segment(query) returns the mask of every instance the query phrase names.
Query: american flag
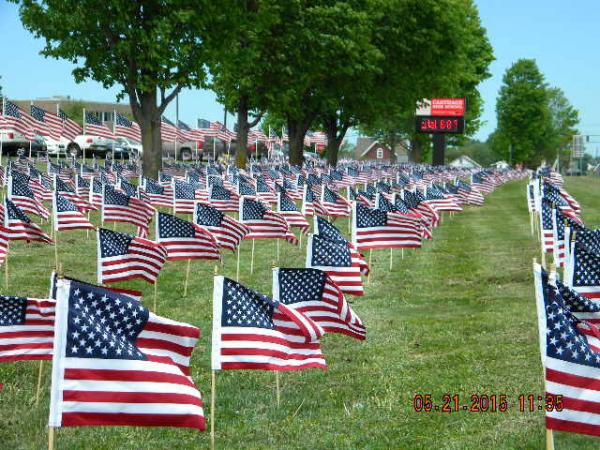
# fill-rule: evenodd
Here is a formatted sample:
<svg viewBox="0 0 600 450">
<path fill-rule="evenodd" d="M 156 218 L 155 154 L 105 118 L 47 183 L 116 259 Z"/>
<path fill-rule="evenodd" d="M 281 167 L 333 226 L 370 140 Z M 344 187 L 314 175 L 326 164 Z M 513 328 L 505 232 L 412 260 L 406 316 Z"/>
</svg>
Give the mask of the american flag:
<svg viewBox="0 0 600 450">
<path fill-rule="evenodd" d="M 90 182 L 84 178 L 80 175 L 76 175 L 75 178 L 75 191 L 79 196 L 89 200 Z"/>
<path fill-rule="evenodd" d="M 50 215 L 49 211 L 43 206 L 42 202 L 38 200 L 30 186 L 31 178 L 15 171 L 11 171 L 8 182 L 8 188 L 7 197 L 25 212 L 37 215 L 45 219 L 48 219 Z"/>
<path fill-rule="evenodd" d="M 114 139 L 114 135 L 111 130 L 100 122 L 92 113 L 86 112 L 85 115 L 84 130 L 84 134 L 95 136 L 98 136 L 110 139 Z"/>
<path fill-rule="evenodd" d="M 0 296 L 0 362 L 5 362 L 21 360 L 47 360 L 52 359 L 54 329 L 55 301 L 51 300 L 8 296 Z"/>
<path fill-rule="evenodd" d="M 0 265 L 5 263 L 9 250 L 10 231 L 2 226 L 0 226 Z M 4 211 L 2 211 L 2 224 L 4 224 Z"/>
<path fill-rule="evenodd" d="M 373 201 L 367 196 L 365 192 L 360 191 L 358 192 L 353 188 L 351 186 L 347 186 L 347 197 L 349 201 L 357 201 L 369 207 L 373 207 Z"/>
<path fill-rule="evenodd" d="M 250 199 L 246 197 L 241 197 L 239 213 L 240 221 L 250 228 L 250 233 L 246 235 L 246 239 L 260 239 L 279 238 L 284 239 L 293 244 L 297 244 L 298 240 L 292 232 L 284 217 L 279 214 L 267 209 L 265 205 L 258 201 Z"/>
<path fill-rule="evenodd" d="M 75 139 L 75 137 L 83 133 L 82 127 L 77 123 L 68 117 L 66 113 L 59 109 L 57 114 L 62 121 L 62 125 L 61 136 L 71 140 Z"/>
<path fill-rule="evenodd" d="M 189 125 L 182 121 L 178 119 L 177 126 L 179 138 L 182 142 L 189 141 L 198 141 L 203 142 L 204 140 L 202 134 L 197 132 L 198 130 L 192 129 Z"/>
<path fill-rule="evenodd" d="M 361 262 L 359 257 L 353 255 L 353 251 L 346 241 L 332 240 L 316 235 L 310 234 L 308 239 L 307 252 L 306 267 L 318 269 L 327 273 L 338 287 L 346 294 L 362 296 L 364 294 L 363 283 L 361 277 Z"/>
<path fill-rule="evenodd" d="M 174 179 L 172 180 L 173 186 L 173 199 L 174 211 L 177 213 L 193 213 L 196 200 L 196 193 L 195 195 L 196 188 L 194 184 Z"/>
<path fill-rule="evenodd" d="M 77 206 L 68 199 L 57 192 L 55 192 L 53 198 L 53 225 L 55 231 L 61 231 L 77 229 L 95 229 L 96 227 L 90 223 L 86 216 L 79 210 Z"/>
<path fill-rule="evenodd" d="M 216 239 L 219 246 L 234 252 L 246 235 L 250 233 L 250 229 L 246 226 L 233 218 L 226 215 L 217 209 L 202 203 L 197 203 L 194 213 L 194 223 L 206 228 Z"/>
<path fill-rule="evenodd" d="M 467 183 L 459 179 L 456 184 L 458 190 L 457 192 L 459 196 L 463 198 L 465 202 L 471 205 L 480 206 L 484 205 L 484 198 L 482 194 L 477 190 Z"/>
<path fill-rule="evenodd" d="M 303 194 L 302 190 L 298 188 L 297 180 L 291 180 L 284 178 L 282 182 L 282 186 L 285 190 L 288 196 L 289 196 L 294 200 L 303 200 Z"/>
<path fill-rule="evenodd" d="M 583 299 L 574 292 L 552 280 L 540 266 L 536 266 L 535 271 L 540 343 L 540 347 L 545 374 L 546 395 L 551 395 L 556 399 L 560 396 L 561 408 L 546 409 L 546 428 L 555 430 L 600 436 L 600 423 L 595 419 L 600 406 L 598 380 L 600 376 L 600 332 L 596 326 L 600 308 L 598 303 Z"/>
<path fill-rule="evenodd" d="M 285 218 L 290 227 L 298 227 L 303 233 L 307 233 L 310 227 L 310 225 L 302 214 L 298 209 L 294 201 L 283 191 L 279 191 L 277 194 L 277 212 Z"/>
<path fill-rule="evenodd" d="M 327 215 L 335 217 L 350 217 L 350 203 L 344 198 L 323 184 L 322 190 L 321 203 L 324 208 L 327 212 Z"/>
<path fill-rule="evenodd" d="M 322 354 L 319 340 L 323 333 L 322 328 L 304 314 L 229 279 L 219 276 L 214 279 L 213 311 L 212 370 L 258 369 L 263 370 L 298 370 L 310 368 L 326 368 L 326 363 Z"/>
<path fill-rule="evenodd" d="M 141 184 L 143 190 L 148 200 L 153 206 L 171 208 L 173 207 L 173 186 L 171 185 L 162 186 L 154 179 L 143 177 Z"/>
<path fill-rule="evenodd" d="M 148 230 L 148 225 L 154 214 L 155 210 L 151 205 L 138 198 L 132 197 L 117 191 L 112 187 L 108 185 L 104 185 L 104 190 L 102 206 L 102 222 L 123 222 L 132 224 L 142 229 Z"/>
<path fill-rule="evenodd" d="M 205 426 L 201 395 L 189 375 L 189 360 L 199 336 L 199 328 L 155 315 L 135 300 L 103 288 L 60 278 L 57 283 L 56 338 L 54 344 L 49 426 L 157 426 L 186 427 L 204 430 Z"/>
<path fill-rule="evenodd" d="M 136 278 L 140 278 L 152 284 L 156 282 L 163 265 L 168 256 L 166 250 L 162 245 L 144 238 L 136 237 L 126 234 L 99 228 L 98 233 L 98 284 L 112 283 Z"/>
<path fill-rule="evenodd" d="M 90 181 L 89 199 L 89 203 L 94 206 L 98 207 L 102 206 L 103 200 L 103 194 L 104 190 L 102 181 L 101 181 L 100 177 L 93 177 Z"/>
<path fill-rule="evenodd" d="M 59 140 L 62 129 L 62 120 L 55 114 L 48 112 L 38 106 L 32 105 L 30 107 L 31 117 L 35 120 L 34 127 L 42 135 L 50 136 L 52 139 Z"/>
<path fill-rule="evenodd" d="M 87 198 L 84 196 L 77 193 L 75 188 L 61 180 L 57 175 L 54 175 L 54 190 L 58 193 L 65 198 L 69 200 L 76 205 L 79 209 L 83 211 L 87 211 L 95 209 L 95 207 L 89 203 L 88 199 L 89 197 L 89 183 L 88 186 L 88 193 Z"/>
<path fill-rule="evenodd" d="M 348 304 L 343 293 L 325 272 L 316 269 L 282 268 L 273 268 L 273 299 L 278 301 L 304 314 L 318 324 L 326 332 L 345 334 L 360 340 L 364 340 L 366 336 L 366 329 L 359 317 Z"/>
<path fill-rule="evenodd" d="M 246 181 L 240 176 L 238 180 L 238 186 L 237 190 L 239 195 L 242 196 L 256 197 L 257 193 L 255 188 L 250 182 Z"/>
<path fill-rule="evenodd" d="M 552 223 L 553 207 L 551 203 L 542 199 L 539 215 L 540 213 L 540 227 L 542 250 L 547 253 L 552 253 L 554 244 L 553 241 L 553 230 Z"/>
<path fill-rule="evenodd" d="M 161 119 L 161 137 L 162 141 L 167 142 L 173 142 L 177 140 L 178 130 L 176 126 L 169 120 L 163 116 Z"/>
<path fill-rule="evenodd" d="M 430 228 L 435 227 L 439 224 L 440 218 L 438 212 L 431 206 L 426 203 L 424 198 L 417 189 L 415 192 L 403 190 L 404 201 L 411 210 L 411 211 L 421 215 L 426 219 L 427 225 Z"/>
<path fill-rule="evenodd" d="M 444 194 L 438 187 L 431 186 L 426 189 L 425 202 L 429 205 L 433 207 L 436 211 L 457 212 L 462 212 L 463 210 L 454 199 Z"/>
<path fill-rule="evenodd" d="M 139 126 L 137 123 L 130 120 L 126 117 L 117 112 L 115 122 L 115 136 L 120 136 L 124 137 L 129 138 L 137 142 L 141 142 L 141 131 Z"/>
<path fill-rule="evenodd" d="M 562 213 L 566 215 L 572 219 L 582 223 L 582 222 L 579 216 L 581 209 L 578 203 L 571 197 L 571 202 L 565 197 L 566 191 L 558 189 L 558 188 L 548 183 L 544 183 L 543 190 L 543 199 L 544 199 L 553 204 L 560 209 Z M 574 205 L 578 208 L 575 208 L 571 205 Z"/>
<path fill-rule="evenodd" d="M 259 178 L 256 182 L 256 194 L 259 200 L 267 204 L 273 204 L 277 202 L 277 198 L 275 194 L 272 189 L 271 189 L 263 178 Z"/>
<path fill-rule="evenodd" d="M 360 203 L 353 204 L 352 226 L 353 242 L 358 249 L 362 250 L 384 248 L 413 248 L 421 246 L 421 235 L 420 230 L 416 229 L 412 223 L 408 223 L 399 215 L 376 209 L 371 209 Z"/>
<path fill-rule="evenodd" d="M 158 243 L 164 246 L 167 251 L 168 256 L 168 260 L 186 260 L 197 259 L 216 260 L 220 259 L 219 247 L 216 238 L 206 229 L 194 223 L 161 212 L 157 212 L 156 231 L 156 239 Z"/>
<path fill-rule="evenodd" d="M 221 185 L 213 183 L 209 188 L 208 202 L 211 206 L 224 212 L 237 212 L 239 209 L 239 195 L 236 193 L 227 189 Z"/>
<path fill-rule="evenodd" d="M 4 99 L 4 108 L 2 117 L 3 121 L 0 121 L 0 128 L 5 129 L 13 130 L 23 135 L 28 140 L 33 140 L 35 136 L 35 132 L 32 126 L 34 121 L 31 117 L 22 111 L 17 105 L 10 101 Z"/>
<path fill-rule="evenodd" d="M 304 187 L 304 191 L 302 209 L 302 216 L 313 216 L 317 214 L 323 215 L 327 215 L 329 213 L 322 204 L 317 198 L 309 185 L 305 183 Z"/>
<path fill-rule="evenodd" d="M 567 263 L 565 274 L 565 280 L 570 287 L 582 295 L 589 298 L 600 299 L 600 237 L 594 233 L 590 235 L 577 236 L 572 248 L 572 253 Z"/>
<path fill-rule="evenodd" d="M 30 218 L 16 205 L 8 199 L 5 199 L 4 216 L 4 227 L 7 231 L 9 240 L 19 240 L 34 241 L 48 243 L 52 242 L 51 238 L 36 224 L 32 222 Z"/>
</svg>

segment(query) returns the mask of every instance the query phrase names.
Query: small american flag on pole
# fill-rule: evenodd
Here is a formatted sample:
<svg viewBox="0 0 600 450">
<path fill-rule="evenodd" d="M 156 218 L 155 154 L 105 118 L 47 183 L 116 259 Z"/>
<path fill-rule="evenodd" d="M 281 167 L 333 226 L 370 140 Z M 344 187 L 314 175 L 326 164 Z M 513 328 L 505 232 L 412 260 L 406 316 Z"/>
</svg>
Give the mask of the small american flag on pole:
<svg viewBox="0 0 600 450">
<path fill-rule="evenodd" d="M 248 288 L 230 279 L 219 276 L 214 279 L 213 304 L 212 370 L 258 369 L 263 370 L 298 370 L 310 368 L 326 368 L 326 363 L 322 354 L 319 340 L 323 333 L 322 328 L 305 315 L 281 303 Z"/>
<path fill-rule="evenodd" d="M 189 375 L 189 360 L 199 336 L 199 328 L 155 315 L 135 300 L 99 287 L 60 278 L 57 282 L 57 301 L 49 427 L 80 426 L 153 426 L 186 427 L 204 430 L 205 424 L 201 395 Z"/>
<path fill-rule="evenodd" d="M 236 193 L 227 189 L 221 185 L 217 184 L 213 184 L 209 187 L 208 202 L 211 206 L 224 212 L 237 212 L 239 209 L 239 195 Z"/>
<path fill-rule="evenodd" d="M 49 218 L 50 213 L 36 197 L 29 184 L 30 182 L 30 177 L 19 173 L 13 170 L 9 176 L 8 185 L 7 197 L 23 210 L 25 212 L 37 215 L 45 219 Z"/>
<path fill-rule="evenodd" d="M 267 207 L 259 201 L 254 200 L 241 196 L 239 213 L 240 221 L 250 229 L 250 233 L 246 235 L 246 239 L 268 239 L 275 238 L 284 239 L 293 244 L 297 244 L 298 240 L 292 232 L 284 217 L 279 214 L 267 209 Z"/>
<path fill-rule="evenodd" d="M 8 199 L 5 199 L 4 222 L 4 227 L 7 231 L 8 240 L 19 240 L 34 241 L 46 243 L 51 243 L 52 239 L 42 230 L 40 226 L 32 222 L 30 218 L 16 205 Z"/>
<path fill-rule="evenodd" d="M 194 213 L 194 223 L 206 228 L 216 239 L 219 247 L 235 251 L 247 234 L 251 231 L 247 226 L 233 218 L 226 215 L 222 212 L 208 205 L 201 203 L 197 203 Z"/>
<path fill-rule="evenodd" d="M 81 212 L 75 204 L 55 191 L 53 198 L 53 225 L 55 231 L 61 231 L 79 229 L 95 229 L 96 227 L 90 223 L 86 216 Z"/>
<path fill-rule="evenodd" d="M 21 360 L 47 360 L 52 359 L 54 328 L 55 301 L 51 300 L 20 297 L 0 296 L 0 362 L 5 362 Z"/>
<path fill-rule="evenodd" d="M 277 212 L 283 216 L 291 228 L 292 227 L 299 228 L 303 233 L 307 233 L 310 227 L 310 226 L 302 214 L 298 209 L 294 201 L 283 191 L 279 191 L 277 194 Z"/>
<path fill-rule="evenodd" d="M 141 278 L 151 284 L 155 283 L 164 264 L 168 257 L 166 249 L 161 245 L 150 240 L 100 228 L 98 232 L 98 284 L 111 283 L 137 278 Z"/>
<path fill-rule="evenodd" d="M 100 122 L 92 113 L 86 112 L 85 115 L 85 134 L 102 137 L 110 139 L 114 139 L 115 136 L 111 130 Z"/>
<path fill-rule="evenodd" d="M 194 223 L 181 219 L 169 214 L 157 212 L 156 229 L 156 239 L 158 243 L 164 246 L 167 251 L 168 256 L 168 260 L 186 260 L 197 259 L 216 260 L 220 259 L 220 255 L 217 241 L 209 231 Z"/>
<path fill-rule="evenodd" d="M 58 111 L 58 115 L 62 122 L 61 136 L 62 136 L 68 139 L 73 140 L 76 136 L 81 135 L 83 131 L 81 126 L 77 123 L 68 117 L 66 113 L 59 109 Z"/>
<path fill-rule="evenodd" d="M 395 214 L 376 209 L 372 209 L 360 203 L 353 204 L 352 227 L 353 242 L 359 250 L 386 248 L 413 248 L 421 246 L 421 237 L 420 230 L 416 230 L 413 226 L 403 221 L 399 213 Z"/>
<path fill-rule="evenodd" d="M 44 135 L 49 136 L 55 140 L 59 140 L 62 129 L 62 121 L 60 117 L 41 108 L 32 104 L 30 107 L 31 112 L 31 116 L 35 121 L 35 127 L 37 131 Z"/>
<path fill-rule="evenodd" d="M 154 214 L 155 210 L 151 205 L 138 198 L 130 197 L 123 193 L 117 191 L 112 187 L 108 185 L 104 185 L 102 208 L 102 221 L 130 223 L 144 230 L 148 231 L 148 225 Z"/>
<path fill-rule="evenodd" d="M 316 269 L 288 268 L 273 268 L 273 299 L 282 303 L 304 314 L 322 327 L 325 332 L 338 333 L 344 334 L 363 341 L 366 336 L 366 329 L 360 319 L 345 300 L 344 294 L 325 272 Z"/>
<path fill-rule="evenodd" d="M 318 269 L 327 273 L 338 287 L 346 294 L 361 296 L 364 294 L 363 283 L 361 277 L 361 262 L 356 251 L 356 257 L 347 242 L 330 240 L 317 235 L 309 234 L 307 246 L 307 252 L 306 267 Z"/>
<path fill-rule="evenodd" d="M 139 126 L 137 123 L 130 120 L 128 118 L 117 112 L 115 120 L 115 136 L 119 136 L 128 138 L 138 142 L 142 142 L 141 135 L 141 131 Z"/>
<path fill-rule="evenodd" d="M 323 184 L 322 190 L 321 203 L 327 212 L 327 215 L 337 217 L 346 217 L 350 216 L 350 208 L 351 204 L 344 198 L 336 192 L 324 185 Z"/>
</svg>

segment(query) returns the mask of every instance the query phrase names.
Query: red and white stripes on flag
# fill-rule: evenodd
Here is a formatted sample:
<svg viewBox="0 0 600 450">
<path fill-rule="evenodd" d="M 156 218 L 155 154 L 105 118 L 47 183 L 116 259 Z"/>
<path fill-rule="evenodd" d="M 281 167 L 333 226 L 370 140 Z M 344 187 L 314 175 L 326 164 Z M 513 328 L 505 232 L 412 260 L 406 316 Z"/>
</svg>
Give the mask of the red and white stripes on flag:
<svg viewBox="0 0 600 450">
<path fill-rule="evenodd" d="M 21 360 L 47 360 L 52 359 L 52 354 L 54 330 L 55 300 L 16 297 L 0 296 L 0 362 L 5 362 Z"/>
<path fill-rule="evenodd" d="M 55 191 L 52 201 L 53 201 L 53 226 L 55 231 L 61 231 L 77 229 L 95 229 L 96 227 L 90 223 L 87 217 L 79 210 L 77 206 L 66 198 L 60 195 Z"/>
<path fill-rule="evenodd" d="M 8 229 L 4 228 L 4 226 L 0 226 L 0 265 L 4 264 L 6 260 L 8 254 L 9 248 L 9 233 L 10 233 Z M 1 223 L 4 224 L 4 220 L 2 217 Z"/>
<path fill-rule="evenodd" d="M 296 245 L 298 240 L 291 230 L 284 217 L 277 213 L 269 209 L 261 202 L 242 196 L 240 200 L 239 215 L 240 221 L 250 229 L 250 233 L 245 236 L 246 239 L 284 239 L 290 243 Z"/>
<path fill-rule="evenodd" d="M 326 332 L 344 334 L 363 341 L 366 337 L 366 329 L 362 322 L 347 302 L 342 291 L 325 272 L 315 269 L 303 269 L 273 268 L 273 299 L 304 314 L 320 326 Z"/>
<path fill-rule="evenodd" d="M 57 301 L 49 427 L 84 426 L 154 426 L 185 427 L 205 430 L 202 396 L 189 375 L 189 359 L 199 336 L 198 328 L 157 316 L 132 299 L 124 296 L 117 296 L 103 288 L 60 278 L 57 282 Z M 117 333 L 118 323 L 127 322 L 129 333 Z M 93 324 L 94 338 L 89 331 L 90 327 L 79 326 L 81 322 Z M 99 346 L 95 345 L 96 333 L 101 336 Z"/>
<path fill-rule="evenodd" d="M 327 368 L 321 350 L 319 340 L 323 333 L 322 328 L 305 315 L 244 286 L 230 279 L 219 276 L 214 279 L 213 301 L 212 370 L 238 370 L 242 369 L 267 370 L 298 370 L 310 368 Z"/>
<path fill-rule="evenodd" d="M 157 212 L 156 217 L 156 241 L 166 248 L 168 256 L 168 260 L 190 260 L 194 259 L 219 260 L 220 256 L 218 244 L 215 238 L 209 231 L 196 224 L 162 212 Z"/>
<path fill-rule="evenodd" d="M 156 283 L 159 274 L 168 256 L 166 249 L 162 245 L 147 239 L 133 236 L 126 234 L 100 228 L 97 233 L 98 237 L 98 284 L 111 283 L 140 278 L 152 284 Z"/>
<path fill-rule="evenodd" d="M 5 207 L 3 208 L 4 218 L 4 227 L 7 231 L 8 240 L 20 240 L 33 241 L 47 243 L 51 243 L 52 239 L 44 232 L 40 226 L 32 222 L 30 218 L 17 206 L 9 200 L 5 198 Z"/>
</svg>

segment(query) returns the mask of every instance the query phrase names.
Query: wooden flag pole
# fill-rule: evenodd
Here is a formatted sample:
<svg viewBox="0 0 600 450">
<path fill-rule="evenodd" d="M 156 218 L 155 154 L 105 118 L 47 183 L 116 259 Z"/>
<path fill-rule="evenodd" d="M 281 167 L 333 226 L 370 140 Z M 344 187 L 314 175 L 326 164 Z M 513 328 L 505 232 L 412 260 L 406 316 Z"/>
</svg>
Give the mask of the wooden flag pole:
<svg viewBox="0 0 600 450">
<path fill-rule="evenodd" d="M 5 289 L 7 289 L 8 291 L 9 283 L 9 276 L 8 257 L 8 251 L 5 258 L 4 266 L 5 278 Z"/>
<path fill-rule="evenodd" d="M 371 282 L 370 281 L 371 274 L 373 271 L 372 264 L 371 266 L 372 258 L 372 249 L 370 249 L 369 252 L 369 259 L 368 263 L 369 269 L 369 273 L 367 276 L 367 283 Z"/>
<path fill-rule="evenodd" d="M 255 243 L 255 239 L 252 239 L 252 243 L 251 260 L 250 273 L 253 274 L 254 264 L 254 257 Z"/>
<path fill-rule="evenodd" d="M 277 369 L 275 372 L 276 378 L 276 396 L 277 406 L 280 406 L 280 400 L 281 396 L 280 389 L 280 373 Z"/>
<path fill-rule="evenodd" d="M 546 429 L 546 450 L 554 450 L 554 445 L 553 430 L 551 429 Z"/>
<path fill-rule="evenodd" d="M 280 256 L 280 240 L 278 239 L 276 239 L 276 261 L 279 262 Z"/>
<path fill-rule="evenodd" d="M 190 272 L 191 264 L 191 259 L 188 259 L 187 261 L 186 276 L 184 286 L 184 290 L 183 297 L 185 297 L 187 296 L 188 284 Z"/>
<path fill-rule="evenodd" d="M 58 253 L 58 231 L 56 230 L 54 234 L 55 234 L 54 239 L 54 244 L 55 242 L 54 248 L 55 252 L 55 267 L 58 271 L 59 264 Z"/>
<path fill-rule="evenodd" d="M 157 279 L 154 284 L 154 290 L 153 307 L 153 311 L 156 315 L 157 311 L 157 297 L 158 293 L 157 289 L 158 285 L 158 279 Z"/>
<path fill-rule="evenodd" d="M 535 233 L 534 226 L 534 220 L 533 213 L 534 212 L 530 211 L 530 222 L 531 234 L 533 237 Z"/>
<path fill-rule="evenodd" d="M 239 282 L 240 264 L 240 252 L 241 240 L 240 243 L 237 247 L 237 255 L 236 274 L 236 282 Z"/>
<path fill-rule="evenodd" d="M 215 414 L 216 392 L 216 371 L 212 369 L 211 374 L 211 409 L 210 414 L 211 430 L 210 430 L 211 448 L 214 450 L 215 446 Z"/>
<path fill-rule="evenodd" d="M 393 248 L 390 248 L 390 264 L 389 268 L 391 272 L 392 271 L 393 265 Z"/>
<path fill-rule="evenodd" d="M 48 450 L 54 450 L 54 445 L 55 431 L 55 427 L 49 427 L 48 432 Z"/>
<path fill-rule="evenodd" d="M 401 248 L 401 259 L 404 259 L 404 248 Z"/>
<path fill-rule="evenodd" d="M 41 391 L 42 377 L 43 373 L 44 361 L 40 359 L 39 363 L 38 374 L 37 386 L 35 400 L 35 404 L 36 408 L 39 404 L 39 402 Z"/>
<path fill-rule="evenodd" d="M 303 231 L 304 230 L 300 229 L 299 240 L 299 248 L 301 251 L 302 247 L 302 241 Z"/>
<path fill-rule="evenodd" d="M 89 210 L 87 213 L 87 219 L 89 223 L 90 221 L 91 212 Z M 89 228 L 86 228 L 86 239 L 89 240 Z"/>
</svg>

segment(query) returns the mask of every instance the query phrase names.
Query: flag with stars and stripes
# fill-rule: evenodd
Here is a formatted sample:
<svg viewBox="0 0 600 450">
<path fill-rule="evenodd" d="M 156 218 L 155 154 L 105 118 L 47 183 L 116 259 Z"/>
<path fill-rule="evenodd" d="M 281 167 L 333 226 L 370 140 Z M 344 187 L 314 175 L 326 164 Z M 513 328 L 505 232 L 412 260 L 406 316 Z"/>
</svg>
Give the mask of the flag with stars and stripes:
<svg viewBox="0 0 600 450">
<path fill-rule="evenodd" d="M 168 257 L 167 250 L 160 244 L 144 238 L 136 237 L 127 234 L 99 228 L 97 233 L 98 237 L 98 284 L 111 283 L 137 278 L 141 278 L 151 284 L 155 283 L 164 264 Z"/>
<path fill-rule="evenodd" d="M 99 120 L 98 120 L 95 115 L 86 111 L 84 119 L 84 134 L 89 135 L 102 137 L 110 139 L 114 139 L 114 133 Z"/>
<path fill-rule="evenodd" d="M 351 204 L 344 198 L 336 192 L 324 185 L 323 185 L 322 189 L 321 202 L 322 205 L 327 212 L 327 216 L 340 217 L 350 217 L 350 208 Z"/>
<path fill-rule="evenodd" d="M 92 177 L 90 180 L 89 199 L 89 203 L 96 208 L 101 207 L 103 202 L 103 196 L 104 190 L 103 183 L 100 177 Z"/>
<path fill-rule="evenodd" d="M 28 140 L 31 141 L 35 138 L 35 131 L 32 126 L 34 121 L 31 117 L 23 111 L 14 103 L 8 100 L 4 99 L 4 110 L 2 112 L 0 123 L 0 129 L 12 130 L 21 134 Z"/>
<path fill-rule="evenodd" d="M 560 400 L 560 408 L 546 409 L 546 427 L 553 430 L 600 436 L 600 423 L 597 418 L 600 407 L 600 388 L 597 381 L 600 377 L 600 331 L 597 326 L 600 308 L 597 302 L 584 299 L 555 280 L 557 274 L 549 274 L 536 264 L 534 270 L 541 356 L 545 374 L 545 386 L 546 396 L 550 395 Z"/>
<path fill-rule="evenodd" d="M 358 252 L 353 252 L 347 242 L 327 239 L 317 235 L 309 234 L 307 249 L 306 267 L 318 269 L 326 272 L 338 287 L 346 294 L 361 296 L 364 294 L 363 283 L 361 277 L 361 263 L 360 258 L 356 256 Z"/>
<path fill-rule="evenodd" d="M 10 241 L 9 235 L 10 233 L 8 229 L 4 228 L 4 226 L 0 226 L 0 265 L 5 264 L 6 260 L 9 250 L 9 239 Z M 4 217 L 2 217 L 1 223 L 4 224 Z M 2 215 L 4 214 L 2 211 Z"/>
<path fill-rule="evenodd" d="M 421 246 L 421 234 L 420 229 L 415 229 L 414 225 L 410 222 L 403 220 L 400 214 L 389 213 L 378 209 L 372 209 L 360 203 L 353 204 L 352 225 L 352 241 L 358 250 L 376 249 L 383 248 L 416 248 Z"/>
<path fill-rule="evenodd" d="M 31 116 L 35 121 L 33 125 L 40 135 L 48 136 L 55 140 L 59 140 L 62 129 L 62 120 L 57 115 L 44 110 L 44 109 L 32 104 L 30 107 Z"/>
<path fill-rule="evenodd" d="M 196 224 L 162 212 L 157 212 L 156 227 L 156 241 L 166 248 L 168 256 L 168 260 L 186 260 L 197 259 L 216 260 L 220 259 L 219 247 L 216 239 L 211 232 Z"/>
<path fill-rule="evenodd" d="M 55 191 L 53 198 L 53 227 L 55 231 L 61 231 L 77 229 L 95 229 L 96 227 L 90 223 L 88 219 L 73 202 Z"/>
<path fill-rule="evenodd" d="M 239 209 L 239 195 L 236 193 L 227 189 L 221 185 L 213 183 L 209 188 L 208 201 L 209 205 L 223 212 L 237 212 Z"/>
<path fill-rule="evenodd" d="M 279 191 L 277 194 L 277 212 L 282 215 L 289 225 L 291 227 L 299 228 L 303 233 L 307 233 L 310 228 L 309 224 L 298 208 L 293 200 L 283 191 Z"/>
<path fill-rule="evenodd" d="M 63 197 L 67 199 L 78 207 L 82 211 L 88 211 L 96 209 L 93 205 L 90 204 L 88 200 L 89 196 L 89 183 L 88 186 L 88 194 L 87 199 L 85 196 L 81 195 L 76 192 L 76 188 L 60 179 L 57 175 L 54 175 L 54 190 Z"/>
<path fill-rule="evenodd" d="M 289 268 L 273 268 L 273 299 L 282 303 L 304 314 L 318 324 L 326 332 L 345 334 L 360 340 L 364 340 L 366 336 L 366 329 L 359 317 L 348 304 L 343 293 L 325 272 L 315 269 Z"/>
<path fill-rule="evenodd" d="M 245 239 L 268 239 L 275 238 L 284 239 L 290 243 L 295 245 L 299 242 L 293 233 L 292 233 L 288 224 L 283 216 L 269 209 L 259 201 L 250 199 L 242 196 L 240 200 L 239 213 L 240 222 L 244 224 L 250 229 L 250 233 L 246 235 Z"/>
<path fill-rule="evenodd" d="M 196 188 L 194 184 L 179 180 L 173 178 L 172 182 L 173 190 L 173 204 L 175 213 L 189 214 L 194 212 L 194 205 L 197 199 L 196 196 Z"/>
<path fill-rule="evenodd" d="M 44 232 L 40 226 L 32 222 L 30 218 L 16 205 L 8 199 L 5 199 L 4 204 L 4 227 L 7 231 L 8 240 L 20 240 L 33 241 L 47 243 L 51 243 L 52 239 Z"/>
<path fill-rule="evenodd" d="M 148 231 L 149 223 L 154 214 L 155 210 L 151 205 L 144 201 L 134 197 L 130 197 L 123 193 L 117 191 L 112 187 L 108 185 L 104 185 L 103 192 L 102 211 L 101 222 L 122 222 L 132 224 L 142 230 Z"/>
<path fill-rule="evenodd" d="M 213 310 L 212 370 L 230 370 L 247 369 L 270 370 L 300 370 L 310 368 L 326 368 L 326 363 L 322 354 L 319 340 L 324 330 L 310 318 L 298 311 L 227 278 L 219 276 L 214 278 Z"/>
<path fill-rule="evenodd" d="M 117 112 L 116 115 L 114 132 L 115 130 L 115 136 L 125 137 L 137 142 L 141 142 L 141 131 L 139 126 L 137 123 L 130 120 L 128 118 Z"/>
<path fill-rule="evenodd" d="M 54 328 L 55 300 L 40 299 L 10 296 L 0 296 L 0 362 L 6 362 L 22 360 L 48 360 L 52 359 Z"/>
<path fill-rule="evenodd" d="M 309 185 L 305 183 L 304 187 L 303 198 L 302 211 L 302 215 L 304 216 L 327 215 L 328 212 L 320 201 L 314 193 Z"/>
<path fill-rule="evenodd" d="M 554 245 L 553 240 L 553 228 L 552 217 L 554 208 L 550 202 L 546 200 L 542 199 L 539 212 L 540 228 L 542 251 L 548 253 L 552 253 Z"/>
<path fill-rule="evenodd" d="M 583 236 L 578 235 L 584 233 L 579 233 L 575 240 L 572 244 L 570 257 L 565 269 L 565 281 L 567 285 L 577 292 L 584 296 L 589 298 L 600 299 L 600 255 L 599 248 L 600 238 L 596 235 L 595 237 L 589 236 L 582 241 Z"/>
<path fill-rule="evenodd" d="M 259 200 L 269 205 L 273 204 L 277 202 L 277 198 L 275 194 L 264 179 L 263 177 L 256 179 L 256 194 Z"/>
<path fill-rule="evenodd" d="M 100 287 L 61 278 L 57 283 L 57 293 L 49 426 L 54 427 L 89 426 L 148 426 L 185 427 L 205 430 L 205 423 L 201 395 L 189 374 L 189 361 L 199 337 L 199 328 L 153 314 L 138 301 Z"/>
<path fill-rule="evenodd" d="M 41 201 L 37 199 L 30 185 L 31 180 L 29 176 L 14 171 L 12 171 L 8 178 L 8 185 L 7 196 L 11 201 L 25 212 L 28 213 L 37 215 L 45 219 L 48 219 L 50 215 L 49 211 L 45 208 Z"/>
<path fill-rule="evenodd" d="M 194 213 L 194 223 L 208 230 L 215 238 L 220 248 L 236 251 L 241 242 L 250 231 L 248 227 L 242 223 L 218 210 L 208 205 L 201 203 L 197 203 Z"/>
<path fill-rule="evenodd" d="M 173 207 L 173 185 L 160 185 L 156 180 L 142 176 L 141 183 L 141 187 L 149 201 L 153 206 L 171 208 Z"/>
<path fill-rule="evenodd" d="M 58 115 L 62 122 L 61 136 L 71 140 L 75 139 L 75 137 L 83 133 L 82 127 L 77 123 L 68 117 L 66 113 L 59 109 L 58 111 Z"/>
</svg>

